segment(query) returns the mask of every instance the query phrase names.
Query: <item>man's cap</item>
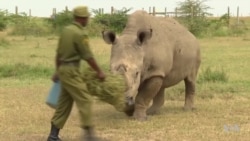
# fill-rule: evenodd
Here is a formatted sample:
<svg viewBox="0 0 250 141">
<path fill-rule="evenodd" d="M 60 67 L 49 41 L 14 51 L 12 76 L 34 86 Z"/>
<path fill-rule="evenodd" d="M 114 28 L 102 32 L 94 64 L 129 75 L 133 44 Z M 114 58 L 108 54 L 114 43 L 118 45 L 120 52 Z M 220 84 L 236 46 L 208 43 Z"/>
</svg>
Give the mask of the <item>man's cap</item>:
<svg viewBox="0 0 250 141">
<path fill-rule="evenodd" d="M 88 10 L 88 7 L 86 6 L 78 6 L 73 9 L 73 14 L 74 16 L 83 17 L 89 17 L 91 15 Z"/>
</svg>

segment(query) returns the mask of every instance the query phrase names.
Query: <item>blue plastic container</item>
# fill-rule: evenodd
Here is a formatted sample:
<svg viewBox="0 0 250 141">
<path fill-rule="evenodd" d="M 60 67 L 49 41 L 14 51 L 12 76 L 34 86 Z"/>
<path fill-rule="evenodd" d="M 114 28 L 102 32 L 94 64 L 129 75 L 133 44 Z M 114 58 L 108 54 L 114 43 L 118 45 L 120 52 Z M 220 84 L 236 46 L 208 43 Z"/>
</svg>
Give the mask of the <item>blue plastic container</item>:
<svg viewBox="0 0 250 141">
<path fill-rule="evenodd" d="M 46 101 L 46 104 L 52 108 L 55 109 L 57 105 L 60 94 L 61 88 L 59 80 L 58 82 L 54 82 L 51 88 Z"/>
</svg>

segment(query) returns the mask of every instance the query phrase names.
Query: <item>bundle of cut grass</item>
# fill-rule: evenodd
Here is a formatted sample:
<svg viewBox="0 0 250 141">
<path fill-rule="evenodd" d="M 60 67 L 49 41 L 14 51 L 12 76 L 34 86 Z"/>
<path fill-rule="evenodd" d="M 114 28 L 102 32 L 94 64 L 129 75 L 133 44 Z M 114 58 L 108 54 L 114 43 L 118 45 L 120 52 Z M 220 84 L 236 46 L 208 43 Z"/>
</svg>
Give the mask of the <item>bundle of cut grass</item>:
<svg viewBox="0 0 250 141">
<path fill-rule="evenodd" d="M 125 107 L 125 101 L 124 94 L 123 94 L 125 90 L 125 83 L 124 78 L 122 75 L 118 75 L 112 74 L 109 72 L 105 72 L 106 77 L 105 81 L 101 82 L 96 76 L 96 72 L 92 70 L 89 68 L 83 70 L 83 74 L 84 74 L 83 78 L 87 86 L 88 90 L 91 95 L 95 96 L 100 100 L 104 102 L 108 103 L 114 106 L 117 111 L 123 112 Z"/>
</svg>

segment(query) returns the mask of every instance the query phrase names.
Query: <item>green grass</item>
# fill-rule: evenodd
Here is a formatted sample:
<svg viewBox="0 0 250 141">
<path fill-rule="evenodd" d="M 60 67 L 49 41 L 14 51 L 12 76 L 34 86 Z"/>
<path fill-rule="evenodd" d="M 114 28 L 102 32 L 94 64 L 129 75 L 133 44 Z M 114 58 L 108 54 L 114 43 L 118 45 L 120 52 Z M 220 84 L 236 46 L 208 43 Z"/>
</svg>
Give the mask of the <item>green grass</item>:
<svg viewBox="0 0 250 141">
<path fill-rule="evenodd" d="M 175 141 L 233 141 L 237 140 L 242 141 L 248 141 L 250 137 L 250 121 L 249 117 L 250 109 L 250 76 L 249 72 L 250 68 L 250 45 L 249 35 L 243 37 L 231 37 L 209 38 L 200 39 L 202 58 L 201 68 L 199 72 L 198 80 L 205 76 L 204 71 L 209 68 L 211 70 L 210 74 L 221 76 L 225 74 L 228 78 L 226 82 L 214 81 L 202 81 L 197 84 L 197 91 L 195 99 L 196 110 L 191 112 L 184 112 L 182 109 L 184 102 L 184 86 L 183 82 L 165 91 L 165 97 L 166 101 L 160 112 L 154 116 L 149 116 L 149 120 L 145 122 L 139 122 L 127 117 L 122 113 L 118 112 L 110 105 L 96 100 L 94 107 L 95 121 L 97 134 L 103 138 L 109 139 L 112 141 Z M 50 77 L 54 70 L 54 57 L 57 41 L 56 37 L 36 37 L 4 36 L 5 40 L 9 42 L 8 46 L 0 49 L 0 74 L 6 74 L 0 76 L 0 139 L 4 141 L 27 141 L 29 140 L 42 141 L 46 140 L 50 127 L 50 119 L 55 111 L 44 104 L 52 83 Z M 71 141 L 78 140 L 82 134 L 79 125 L 79 119 L 76 107 L 74 107 L 72 113 L 61 134 L 62 139 L 66 141 Z M 91 43 L 92 49 L 100 65 L 104 68 L 108 68 L 110 49 L 100 38 L 92 38 Z"/>
<path fill-rule="evenodd" d="M 4 38 L 0 40 L 0 49 L 3 48 L 7 48 L 7 47 L 10 43 L 5 39 Z"/>
<path fill-rule="evenodd" d="M 0 76 L 1 78 L 16 77 L 14 78 L 21 79 L 34 79 L 38 77 L 41 78 L 48 77 L 52 74 L 52 70 L 51 68 L 47 68 L 39 65 L 35 66 L 31 66 L 26 64 L 20 63 L 16 63 L 18 64 L 9 64 L 0 66 L 0 71 L 1 69 Z"/>
<path fill-rule="evenodd" d="M 228 77 L 226 73 L 223 69 L 217 70 L 219 69 L 213 70 L 209 67 L 204 70 L 200 70 L 202 71 L 198 80 L 198 83 L 202 84 L 200 83 L 211 82 L 227 82 L 229 78 Z"/>
</svg>

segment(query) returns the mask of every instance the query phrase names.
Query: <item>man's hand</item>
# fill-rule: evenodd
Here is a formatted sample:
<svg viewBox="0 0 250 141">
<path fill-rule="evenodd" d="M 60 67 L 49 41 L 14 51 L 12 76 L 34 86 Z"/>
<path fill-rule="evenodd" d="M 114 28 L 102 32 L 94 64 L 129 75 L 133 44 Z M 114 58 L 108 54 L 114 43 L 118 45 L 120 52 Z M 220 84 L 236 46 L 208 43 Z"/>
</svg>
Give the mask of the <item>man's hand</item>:
<svg viewBox="0 0 250 141">
<path fill-rule="evenodd" d="M 101 80 L 102 81 L 104 81 L 106 76 L 105 75 L 102 71 L 101 71 L 97 73 L 97 78 Z"/>
<path fill-rule="evenodd" d="M 58 82 L 59 81 L 59 77 L 57 73 L 56 72 L 52 75 L 51 80 L 54 82 Z"/>
</svg>

